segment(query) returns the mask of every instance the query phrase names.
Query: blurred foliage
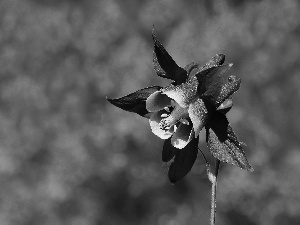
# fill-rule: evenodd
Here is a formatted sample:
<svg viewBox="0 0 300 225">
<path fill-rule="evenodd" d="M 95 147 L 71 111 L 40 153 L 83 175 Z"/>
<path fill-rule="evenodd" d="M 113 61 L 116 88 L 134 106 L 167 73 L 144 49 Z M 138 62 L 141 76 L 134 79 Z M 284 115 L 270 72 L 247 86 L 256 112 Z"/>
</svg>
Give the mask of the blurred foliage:
<svg viewBox="0 0 300 225">
<path fill-rule="evenodd" d="M 300 4 L 298 0 L 230 1 L 195 1 L 157 0 L 153 1 L 65 0 L 1 0 L 0 5 L 0 180 L 0 217 L 1 225 L 12 224 L 57 224 L 87 225 L 150 224 L 178 225 L 189 224 L 209 224 L 210 184 L 207 178 L 203 159 L 199 157 L 191 173 L 176 185 L 170 185 L 161 163 L 162 142 L 151 133 L 147 120 L 111 106 L 104 97 L 119 97 L 146 86 L 168 84 L 167 80 L 157 77 L 152 67 L 152 47 L 151 30 L 154 23 L 158 37 L 176 61 L 182 66 L 192 61 L 205 62 L 217 53 L 224 53 L 227 57 L 226 61 L 234 63 L 231 72 L 242 78 L 242 85 L 234 100 L 234 107 L 228 116 L 240 140 L 247 143 L 246 154 L 255 172 L 249 173 L 232 166 L 222 164 L 219 183 L 217 224 L 241 224 L 246 225 L 263 224 L 288 225 L 299 224 L 300 218 L 300 125 L 299 114 L 300 90 Z M 207 153 L 205 144 L 201 141 L 200 148 Z"/>
</svg>

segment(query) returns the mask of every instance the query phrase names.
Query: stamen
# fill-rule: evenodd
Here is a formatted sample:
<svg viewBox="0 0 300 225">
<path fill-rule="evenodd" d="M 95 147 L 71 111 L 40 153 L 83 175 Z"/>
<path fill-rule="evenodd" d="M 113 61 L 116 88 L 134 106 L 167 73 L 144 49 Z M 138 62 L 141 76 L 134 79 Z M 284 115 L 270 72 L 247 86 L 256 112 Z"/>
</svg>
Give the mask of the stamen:
<svg viewBox="0 0 300 225">
<path fill-rule="evenodd" d="M 162 130 L 166 131 L 170 129 L 171 128 L 170 123 L 170 118 L 168 117 L 166 118 L 161 120 L 159 124 L 159 126 Z"/>
<path fill-rule="evenodd" d="M 164 107 L 164 110 L 168 112 L 170 112 L 169 107 Z"/>
<path fill-rule="evenodd" d="M 175 125 L 174 126 L 174 133 L 175 133 L 178 127 Z"/>
<path fill-rule="evenodd" d="M 181 108 L 174 100 L 173 104 L 177 104 L 174 108 L 170 114 L 166 113 L 163 113 L 161 116 L 162 118 L 159 124 L 160 129 L 167 131 L 168 130 L 178 122 L 180 122 L 184 124 L 189 124 L 189 123 L 185 118 L 189 117 L 188 116 L 188 113 L 186 108 Z M 164 109 L 167 111 L 167 110 L 165 107 Z M 168 110 L 170 111 L 169 107 Z"/>
</svg>

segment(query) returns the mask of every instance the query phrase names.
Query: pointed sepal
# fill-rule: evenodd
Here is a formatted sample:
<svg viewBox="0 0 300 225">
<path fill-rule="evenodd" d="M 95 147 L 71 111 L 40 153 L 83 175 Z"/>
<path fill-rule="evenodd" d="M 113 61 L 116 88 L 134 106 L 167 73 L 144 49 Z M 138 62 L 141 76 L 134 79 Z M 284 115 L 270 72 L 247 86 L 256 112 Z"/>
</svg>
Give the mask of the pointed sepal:
<svg viewBox="0 0 300 225">
<path fill-rule="evenodd" d="M 238 141 L 236 136 L 226 117 L 223 113 L 216 111 L 210 119 L 209 126 L 207 126 L 208 138 L 207 142 L 209 150 L 213 156 L 221 161 L 237 166 L 241 168 L 252 172 L 253 170 L 247 159 L 242 147 L 242 143 Z"/>
<path fill-rule="evenodd" d="M 221 104 L 232 94 L 239 88 L 240 82 L 240 78 L 233 76 L 228 77 L 228 83 L 225 82 L 225 75 L 232 66 L 232 64 L 228 64 L 220 66 L 212 67 L 202 71 L 197 74 L 196 75 L 199 83 L 197 91 L 199 95 L 209 103 L 216 108 Z"/>
<path fill-rule="evenodd" d="M 149 96 L 155 92 L 161 89 L 161 87 L 157 86 L 153 86 L 151 87 L 145 88 L 120 98 L 115 99 L 111 99 L 107 98 L 108 101 L 112 104 L 126 111 L 133 112 L 138 114 L 144 117 L 149 118 L 149 113 L 147 109 L 146 108 L 146 101 Z"/>
<path fill-rule="evenodd" d="M 169 79 L 173 80 L 177 83 L 175 84 L 180 84 L 186 80 L 187 78 L 187 74 L 186 70 L 177 65 L 176 63 L 163 46 L 159 41 L 156 36 L 153 28 L 152 33 L 154 44 L 153 61 L 154 69 L 156 72 L 158 76 Z"/>
</svg>

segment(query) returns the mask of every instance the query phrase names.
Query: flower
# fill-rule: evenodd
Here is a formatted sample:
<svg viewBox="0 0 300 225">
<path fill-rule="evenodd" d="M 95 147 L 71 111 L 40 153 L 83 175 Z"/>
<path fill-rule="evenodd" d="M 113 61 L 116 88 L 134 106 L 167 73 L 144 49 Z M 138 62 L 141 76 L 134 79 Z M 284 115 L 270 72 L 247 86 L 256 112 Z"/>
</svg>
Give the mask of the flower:
<svg viewBox="0 0 300 225">
<path fill-rule="evenodd" d="M 226 88 L 222 89 L 222 85 L 218 84 L 215 84 L 215 80 L 220 81 L 232 64 L 228 65 L 220 66 L 216 65 L 204 70 L 195 68 L 197 74 L 187 74 L 186 80 L 179 85 L 175 83 L 156 91 L 147 98 L 146 103 L 146 109 L 150 112 L 152 112 L 150 119 L 150 125 L 153 133 L 163 139 L 167 139 L 171 137 L 171 142 L 174 147 L 181 149 L 185 147 L 192 139 L 194 137 L 196 138 L 205 125 L 209 115 L 209 110 L 217 109 L 233 92 L 237 90 L 240 84 L 240 79 L 233 76 L 231 76 L 226 86 L 230 86 L 230 92 L 228 92 Z M 227 91 L 227 95 L 223 93 Z M 229 104 L 227 107 L 231 107 Z"/>
<path fill-rule="evenodd" d="M 154 134 L 165 140 L 162 153 L 162 162 L 169 162 L 169 168 L 168 177 L 173 184 L 186 175 L 191 169 L 197 157 L 198 151 L 198 136 L 201 130 L 205 127 L 206 131 L 206 141 L 210 151 L 213 156 L 221 161 L 235 165 L 243 169 L 251 171 L 253 170 L 246 158 L 241 144 L 234 133 L 226 117 L 226 113 L 230 110 L 233 104 L 232 96 L 239 88 L 241 83 L 241 79 L 235 76 L 231 76 L 225 77 L 226 73 L 232 66 L 232 64 L 223 64 L 226 57 L 222 54 L 218 54 L 203 66 L 193 62 L 183 68 L 178 66 L 159 41 L 153 31 L 152 35 L 154 42 L 154 48 L 153 59 L 154 69 L 158 76 L 173 80 L 171 84 L 165 87 L 154 86 L 142 89 L 118 99 L 108 99 L 109 102 L 118 107 L 127 111 L 134 112 L 149 119 L 151 129 Z"/>
</svg>

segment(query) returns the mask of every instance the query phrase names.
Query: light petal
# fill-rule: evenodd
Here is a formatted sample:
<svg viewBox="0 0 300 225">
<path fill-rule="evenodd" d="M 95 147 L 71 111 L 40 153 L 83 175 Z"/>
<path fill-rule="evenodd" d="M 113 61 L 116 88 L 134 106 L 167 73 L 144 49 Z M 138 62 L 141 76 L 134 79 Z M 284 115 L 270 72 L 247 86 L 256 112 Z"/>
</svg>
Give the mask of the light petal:
<svg viewBox="0 0 300 225">
<path fill-rule="evenodd" d="M 176 102 L 182 107 L 184 108 L 188 107 L 188 105 L 197 95 L 197 93 L 198 81 L 196 77 L 191 77 L 191 79 L 186 82 L 181 84 L 182 85 L 174 85 L 172 84 L 166 87 L 161 90 L 163 94 L 167 95 L 168 97 L 172 99 Z"/>
<path fill-rule="evenodd" d="M 167 139 L 171 137 L 174 131 L 174 126 L 172 126 L 169 130 L 165 130 L 161 129 L 160 125 L 159 125 L 162 118 L 161 115 L 167 112 L 165 110 L 161 110 L 161 111 L 156 112 L 151 115 L 149 120 L 151 129 L 153 133 L 159 137 L 159 138 L 163 139 Z"/>
<path fill-rule="evenodd" d="M 174 147 L 179 149 L 183 149 L 193 138 L 194 136 L 194 132 L 192 128 L 193 128 L 191 122 L 189 125 L 183 124 L 181 123 L 174 134 L 171 139 L 171 142 Z"/>
<path fill-rule="evenodd" d="M 166 95 L 161 93 L 161 91 L 156 91 L 147 98 L 146 103 L 146 109 L 150 112 L 156 112 L 165 108 L 166 107 L 171 106 L 171 99 L 167 96 Z"/>
<path fill-rule="evenodd" d="M 222 112 L 224 114 L 225 114 L 232 108 L 233 104 L 233 102 L 232 97 L 230 97 L 224 101 L 217 109 L 217 111 Z"/>
<path fill-rule="evenodd" d="M 198 99 L 190 104 L 188 110 L 189 116 L 193 124 L 194 131 L 195 133 L 195 137 L 197 137 L 200 132 L 205 125 L 206 121 L 207 121 L 208 113 L 207 109 L 202 99 L 198 98 Z"/>
</svg>

